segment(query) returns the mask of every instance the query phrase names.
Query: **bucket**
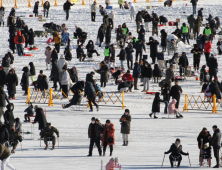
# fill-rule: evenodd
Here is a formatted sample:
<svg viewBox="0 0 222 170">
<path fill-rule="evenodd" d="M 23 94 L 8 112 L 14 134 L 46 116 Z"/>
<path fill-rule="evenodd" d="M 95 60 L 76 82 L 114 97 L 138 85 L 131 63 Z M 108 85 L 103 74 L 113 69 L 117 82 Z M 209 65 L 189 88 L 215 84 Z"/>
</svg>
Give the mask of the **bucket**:
<svg viewBox="0 0 222 170">
<path fill-rule="evenodd" d="M 196 75 L 196 81 L 200 80 L 199 79 L 198 75 L 197 77 Z"/>
<path fill-rule="evenodd" d="M 33 17 L 33 15 L 29 15 L 29 17 Z"/>
</svg>

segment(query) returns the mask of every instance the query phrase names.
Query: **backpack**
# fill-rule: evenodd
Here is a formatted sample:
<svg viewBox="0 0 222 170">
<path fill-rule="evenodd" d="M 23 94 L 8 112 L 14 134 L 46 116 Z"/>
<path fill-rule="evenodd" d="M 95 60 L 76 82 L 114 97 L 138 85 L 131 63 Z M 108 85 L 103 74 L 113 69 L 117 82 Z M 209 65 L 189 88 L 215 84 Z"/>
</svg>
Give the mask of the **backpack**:
<svg viewBox="0 0 222 170">
<path fill-rule="evenodd" d="M 23 36 L 18 36 L 18 43 L 23 43 Z"/>
</svg>

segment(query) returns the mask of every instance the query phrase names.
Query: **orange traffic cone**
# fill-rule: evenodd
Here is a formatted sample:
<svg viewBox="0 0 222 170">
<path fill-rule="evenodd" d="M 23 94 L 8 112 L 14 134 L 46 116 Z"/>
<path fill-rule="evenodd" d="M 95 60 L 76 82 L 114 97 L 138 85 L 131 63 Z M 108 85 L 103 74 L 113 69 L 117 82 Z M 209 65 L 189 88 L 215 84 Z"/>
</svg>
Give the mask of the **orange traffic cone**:
<svg viewBox="0 0 222 170">
<path fill-rule="evenodd" d="M 197 77 L 196 75 L 196 81 L 200 80 L 199 79 L 198 75 Z"/>
</svg>

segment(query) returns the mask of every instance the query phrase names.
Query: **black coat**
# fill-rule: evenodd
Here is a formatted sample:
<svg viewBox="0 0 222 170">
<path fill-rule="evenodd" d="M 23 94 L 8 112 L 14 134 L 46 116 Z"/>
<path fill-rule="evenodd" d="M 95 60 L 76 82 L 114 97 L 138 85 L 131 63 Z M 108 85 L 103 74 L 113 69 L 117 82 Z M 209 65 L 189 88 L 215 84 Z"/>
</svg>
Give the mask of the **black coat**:
<svg viewBox="0 0 222 170">
<path fill-rule="evenodd" d="M 51 58 L 52 62 L 55 61 L 57 62 L 58 58 L 58 54 L 54 49 L 51 54 Z"/>
<path fill-rule="evenodd" d="M 14 123 L 14 119 L 15 121 L 13 112 L 14 106 L 14 105 L 10 103 L 9 105 L 8 103 L 7 107 L 6 105 L 7 109 L 5 112 L 4 117 L 4 124 L 6 125 L 7 129 L 9 129 L 13 126 L 15 122 Z M 13 106 L 13 109 L 10 108 Z"/>
<path fill-rule="evenodd" d="M 126 55 L 126 59 L 129 60 L 133 60 L 133 54 L 132 53 L 134 52 L 133 47 L 130 48 L 128 47 L 125 48 Z"/>
<path fill-rule="evenodd" d="M 21 81 L 22 86 L 22 90 L 26 90 L 29 86 L 29 71 L 28 67 L 24 67 L 22 71 L 23 71 L 23 73 Z"/>
<path fill-rule="evenodd" d="M 117 40 L 121 40 L 122 37 L 123 39 L 123 32 L 122 28 L 118 28 L 116 31 L 117 36 L 116 37 Z"/>
<path fill-rule="evenodd" d="M 29 107 L 24 110 L 24 112 L 27 112 L 27 115 L 30 116 L 34 116 L 34 110 L 32 105 L 29 106 Z"/>
<path fill-rule="evenodd" d="M 66 48 L 65 51 L 65 60 L 67 61 L 71 61 L 72 59 L 72 54 L 69 48 Z"/>
<path fill-rule="evenodd" d="M 211 92 L 212 96 L 213 95 L 215 94 L 217 98 L 217 99 L 221 99 L 220 89 L 218 85 L 218 82 L 212 82 L 209 87 L 209 91 L 208 89 L 207 93 L 208 91 Z"/>
<path fill-rule="evenodd" d="M 192 5 L 197 5 L 198 0 L 191 0 Z"/>
<path fill-rule="evenodd" d="M 2 66 L 5 67 L 10 67 L 11 60 L 9 56 L 7 55 L 3 58 L 2 62 Z"/>
<path fill-rule="evenodd" d="M 144 18 L 144 22 L 151 22 L 151 18 L 149 14 L 147 15 L 146 15 L 142 18 Z"/>
<path fill-rule="evenodd" d="M 221 134 L 220 129 L 216 129 L 214 132 L 213 137 L 209 140 L 212 142 L 212 146 L 215 148 L 219 148 L 221 145 Z"/>
<path fill-rule="evenodd" d="M 40 91 L 47 90 L 48 89 L 48 85 L 47 78 L 44 74 L 43 76 L 40 80 L 37 85 L 38 89 L 42 90 Z"/>
<path fill-rule="evenodd" d="M 173 156 L 180 156 L 181 154 L 184 155 L 188 155 L 188 154 L 183 152 L 182 150 L 182 146 L 181 144 L 178 148 L 175 143 L 173 143 L 170 148 L 169 151 L 166 152 L 166 154 L 172 153 L 170 154 Z"/>
<path fill-rule="evenodd" d="M 177 99 L 180 98 L 180 93 L 179 92 L 183 93 L 182 92 L 182 88 L 178 85 L 173 85 L 175 86 L 172 86 L 170 93 L 170 97 L 171 95 L 173 99 Z"/>
<path fill-rule="evenodd" d="M 152 110 L 153 114 L 155 112 L 160 112 L 160 102 L 165 102 L 161 99 L 160 98 L 160 94 L 158 91 L 155 95 L 155 96 L 152 106 Z"/>
<path fill-rule="evenodd" d="M 123 82 L 118 85 L 118 90 L 122 89 L 120 88 L 125 88 L 126 87 L 130 88 L 130 86 L 129 81 L 125 81 Z"/>
<path fill-rule="evenodd" d="M 5 93 L 3 89 L 0 89 L 0 107 L 5 107 L 6 105 L 5 99 L 6 100 L 8 104 L 9 102 L 9 101 L 6 94 Z"/>
<path fill-rule="evenodd" d="M 49 10 L 50 6 L 50 2 L 48 1 L 46 1 L 43 6 L 43 8 Z"/>
<path fill-rule="evenodd" d="M 147 66 L 149 67 L 143 67 L 142 72 L 142 77 L 146 78 L 150 78 L 148 79 L 152 78 L 153 74 L 153 73 L 152 69 L 150 65 Z"/>
<path fill-rule="evenodd" d="M 105 64 L 103 64 L 100 69 L 100 82 L 108 82 L 108 70 L 109 70 L 107 65 Z"/>
<path fill-rule="evenodd" d="M 7 90 L 11 92 L 9 93 L 16 94 L 16 87 L 18 84 L 18 78 L 16 74 L 14 73 L 10 74 L 9 72 L 6 78 L 7 86 Z"/>
<path fill-rule="evenodd" d="M 103 41 L 105 34 L 105 27 L 104 26 L 100 26 L 98 32 L 98 37 L 101 43 L 102 41 L 103 43 Z"/>
<path fill-rule="evenodd" d="M 200 73 L 200 80 L 204 82 L 208 81 L 207 80 L 207 76 L 206 78 L 207 75 L 207 73 L 205 69 L 206 68 L 201 68 Z"/>
<path fill-rule="evenodd" d="M 142 23 L 142 13 L 139 11 L 136 16 L 136 22 L 138 22 Z"/>
<path fill-rule="evenodd" d="M 187 68 L 188 65 L 189 67 L 189 64 L 187 56 L 184 56 L 182 55 L 179 60 L 179 63 L 178 64 L 185 68 Z"/>
<path fill-rule="evenodd" d="M 134 65 L 133 72 L 133 78 L 139 78 L 141 73 L 141 69 L 140 65 L 136 62 Z"/>
<path fill-rule="evenodd" d="M 28 33 L 29 38 L 28 41 L 29 45 L 34 45 L 34 40 L 35 34 L 33 30 L 31 28 Z"/>
<path fill-rule="evenodd" d="M 202 53 L 202 49 L 198 47 L 199 48 L 193 48 L 191 51 L 192 54 L 193 52 L 193 58 L 196 59 L 200 59 Z"/>
<path fill-rule="evenodd" d="M 30 75 L 36 75 L 35 67 L 33 63 L 34 62 L 31 62 L 29 63 L 30 67 Z"/>
<path fill-rule="evenodd" d="M 14 51 L 16 49 L 15 46 L 14 40 L 15 34 L 10 34 L 9 39 L 9 46 L 12 51 Z"/>
<path fill-rule="evenodd" d="M 163 47 L 167 46 L 167 33 L 165 31 L 161 31 L 161 46 Z"/>
<path fill-rule="evenodd" d="M 95 47 L 93 41 L 91 45 L 91 43 L 88 43 L 86 46 L 87 52 L 93 50 L 94 50 Z"/>
<path fill-rule="evenodd" d="M 38 122 L 39 124 L 39 130 L 44 129 L 42 128 L 46 127 L 46 125 L 47 121 L 44 113 L 42 108 L 37 108 L 36 111 L 36 115 L 34 121 L 34 123 Z"/>
<path fill-rule="evenodd" d="M 70 10 L 70 7 L 74 5 L 75 4 L 71 4 L 68 0 L 64 3 L 63 8 L 63 10 Z"/>
<path fill-rule="evenodd" d="M 72 86 L 70 90 L 74 93 L 80 90 L 81 91 L 85 90 L 84 89 L 84 83 L 85 85 L 84 81 L 78 81 L 77 83 Z"/>
<path fill-rule="evenodd" d="M 220 23 L 221 25 L 219 17 L 215 17 L 216 23 L 216 29 L 220 28 Z"/>
<path fill-rule="evenodd" d="M 1 76 L 0 81 L 0 86 L 4 86 L 4 85 L 6 82 L 6 74 L 4 70 L 0 70 L 0 78 Z"/>
<path fill-rule="evenodd" d="M 61 71 L 59 67 L 56 62 L 52 62 L 51 76 L 51 80 L 52 79 L 55 81 L 59 81 L 60 77 Z"/>
<path fill-rule="evenodd" d="M 74 82 L 78 82 L 78 74 L 76 69 L 75 71 L 72 67 L 71 69 L 67 69 L 67 70 L 69 73 L 70 77 L 73 83 Z"/>
<path fill-rule="evenodd" d="M 153 19 L 152 17 L 152 24 L 153 28 L 158 28 L 159 17 L 158 19 L 158 17 L 154 17 Z"/>
<path fill-rule="evenodd" d="M 88 99 L 90 99 L 96 96 L 96 92 L 94 87 L 92 83 L 88 81 L 86 83 L 84 94 L 85 92 L 84 96 L 87 96 Z"/>
<path fill-rule="evenodd" d="M 158 51 L 158 47 L 159 43 L 157 40 L 154 40 L 149 42 L 148 41 L 147 45 L 150 45 L 150 57 L 156 57 Z"/>
<path fill-rule="evenodd" d="M 212 75 L 216 75 L 218 66 L 217 59 L 214 57 L 210 57 L 208 60 L 207 65 L 208 63 L 209 70 L 209 74 Z"/>
<path fill-rule="evenodd" d="M 79 91 L 78 91 L 74 93 L 73 97 L 70 101 L 72 105 L 76 105 L 81 103 L 82 95 Z"/>
<path fill-rule="evenodd" d="M 86 83 L 88 81 L 92 83 L 93 84 L 94 84 L 94 80 L 92 75 L 89 73 L 86 75 Z"/>
<path fill-rule="evenodd" d="M 153 77 L 162 77 L 162 73 L 157 63 L 156 65 L 155 63 L 153 73 Z"/>
<path fill-rule="evenodd" d="M 106 34 L 106 38 L 107 38 L 111 37 L 112 27 L 108 26 L 107 25 Z"/>
<path fill-rule="evenodd" d="M 206 133 L 202 131 L 201 131 L 197 138 L 199 150 L 201 146 L 201 139 L 203 139 L 203 145 L 209 142 L 209 146 L 211 146 L 211 140 L 210 142 L 209 137 L 211 137 L 211 135 L 208 130 Z"/>
<path fill-rule="evenodd" d="M 14 57 L 12 53 L 10 52 L 6 53 L 9 55 L 11 62 L 10 60 L 10 64 L 14 63 Z"/>
<path fill-rule="evenodd" d="M 121 49 L 119 55 L 118 54 L 119 60 L 125 60 L 126 58 L 126 53 L 125 49 Z"/>
<path fill-rule="evenodd" d="M 3 144 L 7 141 L 9 141 L 9 134 L 7 129 L 5 125 L 3 123 L 0 128 L 0 143 Z"/>
<path fill-rule="evenodd" d="M 144 50 L 145 52 L 145 49 L 146 51 L 145 46 L 143 42 L 141 43 L 140 44 L 138 40 L 136 43 L 136 51 L 138 52 L 142 52 Z"/>
</svg>

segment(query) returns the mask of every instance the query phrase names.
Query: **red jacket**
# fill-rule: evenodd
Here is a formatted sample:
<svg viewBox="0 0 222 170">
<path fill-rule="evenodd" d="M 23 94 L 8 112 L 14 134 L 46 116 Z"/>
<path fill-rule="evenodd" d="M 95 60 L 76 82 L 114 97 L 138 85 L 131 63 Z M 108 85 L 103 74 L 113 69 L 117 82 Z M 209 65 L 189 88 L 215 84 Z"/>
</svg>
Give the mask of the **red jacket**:
<svg viewBox="0 0 222 170">
<path fill-rule="evenodd" d="M 109 129 L 108 130 L 108 134 L 107 138 L 105 138 L 105 134 L 107 130 L 106 123 L 103 129 L 102 144 L 104 147 L 104 143 L 106 139 L 108 145 L 114 145 L 115 143 L 115 138 L 114 134 L 115 132 L 114 125 L 115 124 L 111 123 Z M 113 138 L 113 143 L 109 143 L 108 140 L 108 138 Z"/>
<path fill-rule="evenodd" d="M 212 48 L 211 43 L 209 40 L 207 43 L 204 43 L 204 52 L 206 53 L 210 53 L 211 51 L 211 46 Z"/>
<path fill-rule="evenodd" d="M 122 78 L 123 81 L 133 81 L 133 79 L 132 74 L 126 75 L 128 74 L 124 74 Z"/>
<path fill-rule="evenodd" d="M 25 38 L 21 33 L 21 31 L 17 31 L 17 34 L 14 39 L 14 43 L 17 44 L 23 44 L 25 42 Z M 23 42 L 21 43 L 18 42 L 18 36 L 22 36 L 23 38 Z"/>
</svg>

